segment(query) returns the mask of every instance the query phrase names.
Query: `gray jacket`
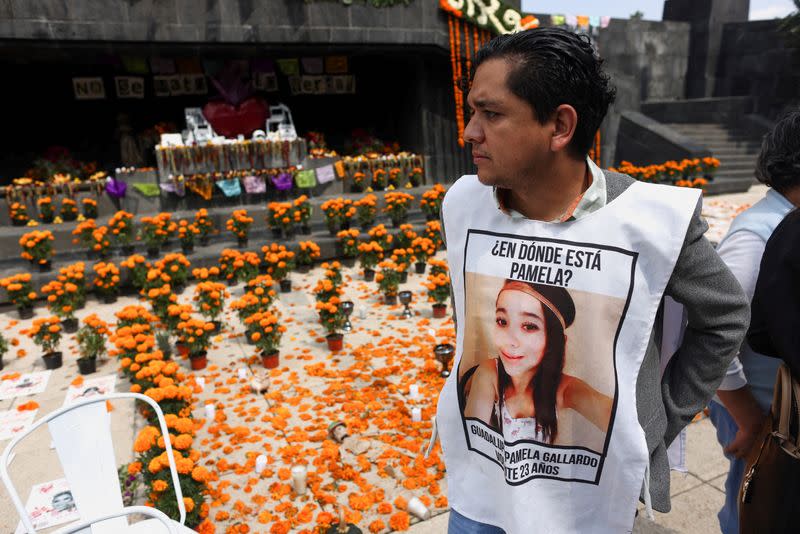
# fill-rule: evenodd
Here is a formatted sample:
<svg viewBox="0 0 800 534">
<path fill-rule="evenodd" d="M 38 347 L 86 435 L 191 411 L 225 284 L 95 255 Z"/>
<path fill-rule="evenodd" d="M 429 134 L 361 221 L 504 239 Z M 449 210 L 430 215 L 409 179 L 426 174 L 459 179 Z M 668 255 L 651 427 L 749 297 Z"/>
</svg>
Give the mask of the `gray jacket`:
<svg viewBox="0 0 800 534">
<path fill-rule="evenodd" d="M 660 377 L 661 309 L 658 314 L 638 377 L 636 391 L 638 419 L 644 431 L 650 457 L 650 493 L 653 509 L 665 513 L 670 511 L 670 471 L 666 448 L 696 414 L 703 410 L 721 382 L 730 362 L 738 352 L 749 325 L 749 303 L 739 283 L 704 236 L 708 226 L 701 217 L 699 205 L 689 225 L 683 247 L 664 293 L 687 308 L 688 323 L 682 343 Z M 612 202 L 635 181 L 630 176 L 604 170 L 607 186 L 607 203 Z"/>
</svg>

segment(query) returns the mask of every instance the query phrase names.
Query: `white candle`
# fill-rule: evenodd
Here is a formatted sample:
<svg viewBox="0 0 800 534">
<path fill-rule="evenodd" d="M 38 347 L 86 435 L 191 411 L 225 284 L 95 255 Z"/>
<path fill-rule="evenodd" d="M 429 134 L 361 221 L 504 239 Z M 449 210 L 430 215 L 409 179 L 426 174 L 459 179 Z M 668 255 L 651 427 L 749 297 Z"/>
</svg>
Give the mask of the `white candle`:
<svg viewBox="0 0 800 534">
<path fill-rule="evenodd" d="M 359 309 L 359 318 L 363 320 L 364 318 L 365 320 L 367 316 L 367 312 L 366 308 L 362 307 L 360 308 Z"/>
<path fill-rule="evenodd" d="M 215 416 L 215 406 L 212 404 L 206 404 L 205 406 L 205 410 L 206 418 L 211 421 L 213 421 Z"/>
<path fill-rule="evenodd" d="M 416 497 L 412 497 L 408 502 L 407 507 L 408 511 L 413 515 L 418 518 L 422 520 L 426 520 L 430 519 L 431 515 L 430 511 L 424 504 L 421 500 Z"/>
<path fill-rule="evenodd" d="M 436 336 L 436 332 L 435 330 L 431 328 L 432 329 L 428 329 L 428 333 L 430 336 L 435 338 Z"/>
<path fill-rule="evenodd" d="M 203 392 L 205 388 L 205 379 L 202 377 L 198 377 L 195 379 L 198 387 L 200 388 L 201 392 Z"/>
<path fill-rule="evenodd" d="M 261 475 L 265 468 L 267 464 L 267 459 L 266 455 L 261 454 L 256 459 L 256 463 L 255 470 L 257 475 Z"/>
<path fill-rule="evenodd" d="M 248 370 L 245 368 L 239 368 L 238 371 L 238 375 L 239 379 L 246 379 L 248 375 Z"/>
<path fill-rule="evenodd" d="M 305 467 L 301 465 L 292 467 L 291 471 L 293 482 L 293 486 L 295 491 L 297 495 L 304 495 L 307 491 L 307 471 Z"/>
<path fill-rule="evenodd" d="M 420 395 L 419 386 L 416 384 L 411 384 L 409 387 L 409 391 L 410 397 L 412 401 L 416 401 L 420 399 Z"/>
<path fill-rule="evenodd" d="M 420 407 L 413 407 L 411 410 L 412 418 L 412 422 L 421 422 L 422 418 L 422 412 Z"/>
</svg>

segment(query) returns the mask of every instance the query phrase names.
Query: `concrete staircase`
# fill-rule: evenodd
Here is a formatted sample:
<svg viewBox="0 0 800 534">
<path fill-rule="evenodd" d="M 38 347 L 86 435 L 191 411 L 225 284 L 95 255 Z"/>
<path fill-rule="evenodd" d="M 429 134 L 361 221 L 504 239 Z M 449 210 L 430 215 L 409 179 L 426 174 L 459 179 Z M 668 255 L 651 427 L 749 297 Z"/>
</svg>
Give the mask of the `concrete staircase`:
<svg viewBox="0 0 800 534">
<path fill-rule="evenodd" d="M 666 125 L 700 145 L 707 147 L 720 162 L 714 182 L 716 192 L 721 193 L 735 190 L 737 186 L 739 191 L 744 186 L 757 182 L 754 175 L 756 161 L 761 145 L 761 138 L 757 135 L 716 123 L 670 123 Z"/>
</svg>

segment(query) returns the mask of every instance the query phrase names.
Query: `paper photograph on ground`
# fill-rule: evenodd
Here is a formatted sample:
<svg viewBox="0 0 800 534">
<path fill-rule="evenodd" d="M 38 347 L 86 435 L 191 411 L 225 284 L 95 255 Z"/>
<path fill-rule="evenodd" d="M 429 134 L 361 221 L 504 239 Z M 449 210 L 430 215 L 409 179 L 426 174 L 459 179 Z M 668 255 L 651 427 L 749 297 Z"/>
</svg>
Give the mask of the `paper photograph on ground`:
<svg viewBox="0 0 800 534">
<path fill-rule="evenodd" d="M 49 482 L 33 485 L 26 507 L 35 529 L 40 530 L 81 519 L 74 500 L 65 478 Z M 25 534 L 25 529 L 20 521 L 15 534 Z"/>
<path fill-rule="evenodd" d="M 5 400 L 21 396 L 27 396 L 42 393 L 46 388 L 51 372 L 50 370 L 42 371 L 24 374 L 13 380 L 4 380 L 0 382 L 0 400 Z"/>
<path fill-rule="evenodd" d="M 458 392 L 468 449 L 499 464 L 509 485 L 519 485 L 538 478 L 598 484 L 613 427 L 617 393 L 615 359 L 616 341 L 631 295 L 634 254 L 597 245 L 502 235 L 470 230 L 467 242 L 464 279 L 465 303 L 464 347 L 458 370 Z"/>
<path fill-rule="evenodd" d="M 64 406 L 87 399 L 93 396 L 110 394 L 115 392 L 116 375 L 107 375 L 88 379 L 84 379 L 83 383 L 79 386 L 70 386 L 66 394 L 64 402 Z"/>
<path fill-rule="evenodd" d="M 12 439 L 29 428 L 34 421 L 38 410 L 26 410 L 21 412 L 15 409 L 5 411 L 0 411 L 0 441 L 8 440 Z"/>
</svg>

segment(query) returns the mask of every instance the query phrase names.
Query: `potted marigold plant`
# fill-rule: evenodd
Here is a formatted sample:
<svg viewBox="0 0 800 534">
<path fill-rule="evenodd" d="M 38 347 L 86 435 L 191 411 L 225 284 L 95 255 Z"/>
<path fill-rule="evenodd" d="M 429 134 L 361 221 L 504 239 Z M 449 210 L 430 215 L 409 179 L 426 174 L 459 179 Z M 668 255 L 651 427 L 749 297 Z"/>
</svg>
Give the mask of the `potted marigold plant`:
<svg viewBox="0 0 800 534">
<path fill-rule="evenodd" d="M 91 249 L 96 256 L 97 257 L 102 259 L 107 258 L 110 254 L 111 243 L 108 235 L 109 229 L 105 226 L 100 226 L 92 231 L 90 245 Z"/>
<path fill-rule="evenodd" d="M 358 255 L 361 267 L 364 272 L 364 279 L 367 281 L 373 281 L 375 274 L 375 267 L 382 258 L 383 258 L 384 250 L 376 240 L 358 244 Z"/>
<path fill-rule="evenodd" d="M 143 256 L 136 254 L 130 256 L 121 262 L 120 266 L 129 270 L 128 279 L 131 286 L 137 291 L 141 290 L 147 277 L 147 273 L 150 267 L 146 260 Z"/>
<path fill-rule="evenodd" d="M 258 276 L 247 283 L 246 292 L 256 296 L 259 300 L 261 309 L 266 309 L 270 307 L 276 298 L 277 294 L 274 289 L 274 281 L 271 276 L 266 274 Z"/>
<path fill-rule="evenodd" d="M 121 254 L 125 256 L 132 255 L 134 248 L 133 243 L 136 237 L 136 228 L 134 222 L 134 215 L 128 212 L 120 210 L 115 213 L 111 218 L 108 223 L 115 244 L 121 248 Z"/>
<path fill-rule="evenodd" d="M 196 370 L 205 369 L 207 362 L 207 352 L 211 342 L 211 337 L 215 331 L 215 326 L 212 322 L 208 322 L 193 318 L 179 322 L 176 330 L 179 340 L 187 347 L 192 369 Z"/>
<path fill-rule="evenodd" d="M 353 174 L 352 181 L 353 179 L 352 192 L 361 192 L 365 190 L 366 186 L 366 176 L 364 172 L 358 171 Z"/>
<path fill-rule="evenodd" d="M 151 268 L 148 272 L 141 291 L 142 296 L 150 303 L 153 314 L 162 321 L 166 321 L 167 310 L 169 305 L 177 302 L 177 298 L 172 289 L 170 276 L 158 268 Z"/>
<path fill-rule="evenodd" d="M 400 184 L 400 177 L 402 173 L 401 169 L 397 167 L 394 167 L 389 170 L 388 177 L 388 183 L 390 188 L 398 188 Z"/>
<path fill-rule="evenodd" d="M 215 332 L 221 330 L 221 322 L 217 320 L 223 310 L 223 304 L 225 299 L 229 296 L 223 284 L 217 282 L 207 281 L 201 281 L 195 288 L 195 294 L 193 299 L 197 304 L 199 313 L 212 321 Z"/>
<path fill-rule="evenodd" d="M 400 283 L 402 270 L 398 264 L 391 260 L 385 260 L 378 264 L 378 268 L 380 269 L 375 278 L 380 290 L 384 297 L 385 304 L 394 305 L 397 301 L 397 295 Z"/>
<path fill-rule="evenodd" d="M 269 202 L 266 222 L 272 232 L 274 238 L 279 239 L 284 235 L 288 239 L 294 238 L 294 225 L 295 221 L 292 202 Z"/>
<path fill-rule="evenodd" d="M 77 299 L 77 286 L 71 282 L 63 283 L 57 280 L 54 280 L 42 287 L 42 294 L 47 299 L 49 311 L 57 316 L 63 319 L 63 325 L 65 333 L 73 333 L 77 331 L 78 325 L 78 321 L 74 315 L 76 307 L 75 303 Z"/>
<path fill-rule="evenodd" d="M 83 308 L 86 302 L 87 295 L 86 272 L 84 263 L 79 261 L 61 268 L 56 279 L 64 284 L 71 283 L 77 288 L 74 302 L 75 310 Z"/>
<path fill-rule="evenodd" d="M 450 298 L 450 279 L 446 272 L 438 272 L 435 274 L 430 274 L 425 285 L 428 290 L 428 300 L 433 303 L 433 318 L 445 318 L 447 306 L 446 303 L 447 299 Z"/>
<path fill-rule="evenodd" d="M 332 281 L 332 283 L 338 287 L 342 285 L 343 281 L 343 277 L 341 271 L 341 264 L 337 261 L 329 262 L 325 262 L 321 264 L 321 268 L 323 269 L 323 273 L 325 278 Z"/>
<path fill-rule="evenodd" d="M 383 250 L 387 251 L 393 248 L 393 244 L 394 238 L 388 231 L 383 224 L 379 224 L 368 231 L 368 235 L 372 240 L 377 241 Z"/>
<path fill-rule="evenodd" d="M 435 247 L 432 241 L 425 237 L 417 237 L 412 242 L 410 247 L 416 260 L 415 267 L 416 274 L 424 274 L 428 259 L 436 253 Z"/>
<path fill-rule="evenodd" d="M 368 194 L 353 203 L 356 210 L 356 218 L 360 227 L 365 231 L 366 231 L 374 224 L 377 213 L 377 197 L 372 194 Z"/>
<path fill-rule="evenodd" d="M 157 216 L 152 217 L 142 217 L 140 221 L 139 235 L 139 239 L 145 242 L 148 255 L 150 259 L 158 258 L 162 244 L 167 240 L 167 233 L 163 225 L 165 221 Z"/>
<path fill-rule="evenodd" d="M 284 326 L 279 323 L 279 318 L 278 314 L 268 310 L 261 312 L 257 312 L 245 319 L 245 324 L 249 335 L 249 339 L 254 343 L 261 353 L 262 364 L 269 369 L 279 367 L 280 359 L 279 347 L 281 338 L 286 329 Z"/>
<path fill-rule="evenodd" d="M 181 248 L 184 254 L 189 254 L 193 252 L 194 248 L 195 239 L 200 235 L 200 231 L 196 225 L 187 221 L 184 219 L 178 222 L 178 238 L 180 242 Z"/>
<path fill-rule="evenodd" d="M 90 198 L 84 197 L 81 202 L 82 210 L 83 214 L 86 219 L 93 219 L 97 218 L 98 214 L 98 209 L 97 200 Z"/>
<path fill-rule="evenodd" d="M 206 208 L 202 208 L 195 213 L 195 225 L 199 231 L 199 241 L 201 246 L 207 246 L 209 242 L 209 238 L 214 229 L 213 222 L 209 216 Z"/>
<path fill-rule="evenodd" d="M 329 350 L 334 351 L 342 350 L 343 344 L 343 334 L 340 333 L 346 320 L 346 317 L 341 307 L 341 302 L 339 296 L 334 296 L 324 301 L 317 301 L 316 306 L 321 323 L 327 332 L 326 339 Z"/>
<path fill-rule="evenodd" d="M 289 250 L 283 245 L 272 244 L 261 248 L 264 255 L 264 262 L 267 267 L 267 273 L 275 280 L 279 282 L 281 293 L 287 293 L 291 291 L 291 281 L 288 277 L 288 275 L 294 267 L 295 259 L 295 253 Z"/>
<path fill-rule="evenodd" d="M 412 249 L 397 248 L 392 251 L 390 258 L 396 265 L 400 273 L 400 283 L 406 283 L 408 278 L 408 269 L 410 265 L 417 261 L 415 257 Z"/>
<path fill-rule="evenodd" d="M 55 211 L 51 197 L 42 197 L 37 200 L 37 207 L 39 212 L 39 216 L 40 220 L 44 223 L 53 223 L 55 216 Z"/>
<path fill-rule="evenodd" d="M 53 254 L 53 248 L 52 244 L 54 237 L 50 231 L 33 231 L 23 235 L 19 241 L 20 246 L 22 250 L 21 254 L 22 258 L 28 260 L 33 264 L 38 265 L 40 272 L 46 272 L 50 270 L 51 266 L 50 262 Z"/>
<path fill-rule="evenodd" d="M 394 226 L 398 227 L 406 221 L 409 205 L 414 199 L 414 197 L 406 192 L 396 192 L 398 191 L 385 193 L 384 198 L 386 206 L 384 207 L 383 212 L 388 214 Z"/>
<path fill-rule="evenodd" d="M 373 170 L 371 189 L 376 191 L 380 191 L 386 188 L 387 182 L 387 173 L 385 169 L 380 168 Z"/>
<path fill-rule="evenodd" d="M 57 350 L 61 341 L 62 329 L 60 319 L 55 316 L 50 317 L 34 319 L 32 327 L 26 332 L 35 344 L 41 348 L 42 352 L 42 356 L 46 369 L 56 369 L 62 367 L 62 353 Z"/>
<path fill-rule="evenodd" d="M 423 169 L 420 167 L 413 167 L 409 174 L 409 182 L 413 187 L 417 187 L 421 185 L 423 180 Z"/>
<path fill-rule="evenodd" d="M 10 205 L 9 212 L 9 216 L 13 226 L 25 226 L 29 221 L 29 217 L 26 206 L 19 202 L 14 202 Z"/>
<path fill-rule="evenodd" d="M 248 282 L 258 276 L 260 267 L 261 261 L 257 253 L 250 251 L 245 251 L 240 255 L 239 260 L 235 263 L 237 280 L 245 282 Z"/>
<path fill-rule="evenodd" d="M 176 295 L 183 292 L 185 286 L 189 276 L 191 264 L 187 258 L 182 253 L 169 253 L 154 265 L 169 276 L 172 289 Z"/>
<path fill-rule="evenodd" d="M 235 210 L 233 213 L 231 218 L 226 221 L 226 228 L 233 233 L 237 240 L 238 246 L 242 248 L 246 247 L 248 242 L 248 236 L 250 227 L 253 222 L 253 218 L 249 217 L 246 210 Z"/>
<path fill-rule="evenodd" d="M 2 371 L 4 367 L 3 358 L 8 351 L 9 346 L 7 341 L 0 331 L 0 371 Z"/>
<path fill-rule="evenodd" d="M 91 260 L 96 257 L 96 255 L 93 249 L 93 238 L 92 234 L 97 228 L 96 222 L 93 218 L 85 221 L 79 222 L 73 230 L 72 235 L 76 237 L 72 240 L 73 244 L 79 244 L 85 246 L 87 249 L 87 258 Z"/>
<path fill-rule="evenodd" d="M 425 213 L 427 221 L 438 220 L 440 216 L 441 208 L 446 190 L 441 184 L 435 184 L 434 186 L 423 194 L 420 203 L 421 210 Z"/>
<path fill-rule="evenodd" d="M 356 211 L 352 204 L 352 200 L 340 198 L 326 200 L 321 206 L 330 235 L 335 235 L 339 230 L 348 228 L 351 220 L 355 215 Z"/>
<path fill-rule="evenodd" d="M 315 260 L 319 258 L 321 254 L 319 246 L 314 241 L 301 241 L 299 244 L 298 250 L 296 254 L 296 271 L 302 273 L 308 273 Z"/>
<path fill-rule="evenodd" d="M 440 221 L 436 220 L 427 222 L 425 228 L 423 235 L 431 240 L 437 250 L 443 250 L 447 247 L 442 237 L 441 226 Z"/>
<path fill-rule="evenodd" d="M 30 273 L 21 273 L 0 279 L 0 285 L 7 293 L 9 300 L 17 309 L 20 319 L 30 319 L 33 315 L 33 303 L 38 296 L 33 290 Z"/>
<path fill-rule="evenodd" d="M 95 314 L 91 314 L 84 319 L 84 324 L 78 332 L 76 337 L 78 343 L 80 356 L 77 360 L 80 374 L 84 375 L 96 372 L 96 359 L 106 352 L 106 336 L 108 333 L 108 325 Z"/>
<path fill-rule="evenodd" d="M 296 216 L 296 221 L 301 227 L 301 233 L 304 235 L 310 235 L 311 233 L 310 221 L 312 213 L 312 207 L 307 195 L 302 195 L 293 201 L 294 212 Z"/>
<path fill-rule="evenodd" d="M 68 198 L 63 198 L 61 203 L 60 212 L 60 216 L 62 220 L 67 221 L 75 221 L 78 216 L 78 209 L 77 204 L 74 199 Z"/>
<path fill-rule="evenodd" d="M 343 257 L 342 262 L 349 267 L 353 267 L 358 254 L 359 239 L 360 233 L 358 230 L 352 228 L 350 229 L 340 231 L 337 235 L 337 247 L 340 253 Z"/>
<path fill-rule="evenodd" d="M 107 305 L 116 302 L 119 289 L 120 277 L 119 270 L 113 262 L 101 262 L 94 265 L 93 269 L 95 273 L 95 277 L 92 285 L 97 293 Z"/>
<path fill-rule="evenodd" d="M 178 323 L 190 319 L 193 312 L 194 311 L 191 305 L 174 303 L 167 306 L 167 313 L 164 321 L 164 325 L 167 334 L 172 334 L 177 335 L 176 331 Z M 169 344 L 167 339 L 167 347 L 169 350 Z"/>
<path fill-rule="evenodd" d="M 164 232 L 164 239 L 161 245 L 162 250 L 168 247 L 172 238 L 176 235 L 177 229 L 177 224 L 172 219 L 171 213 L 161 212 L 156 217 L 161 221 L 161 226 Z"/>
<path fill-rule="evenodd" d="M 418 237 L 416 233 L 413 229 L 413 225 L 405 223 L 407 224 L 401 224 L 398 232 L 395 236 L 394 243 L 395 248 L 410 248 L 412 243 L 414 239 Z"/>
</svg>

